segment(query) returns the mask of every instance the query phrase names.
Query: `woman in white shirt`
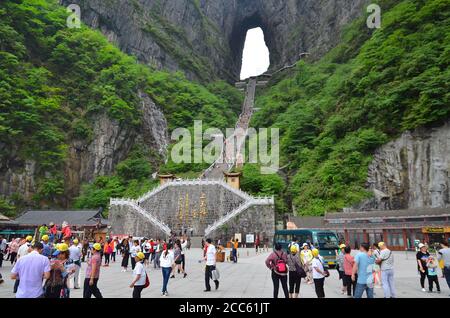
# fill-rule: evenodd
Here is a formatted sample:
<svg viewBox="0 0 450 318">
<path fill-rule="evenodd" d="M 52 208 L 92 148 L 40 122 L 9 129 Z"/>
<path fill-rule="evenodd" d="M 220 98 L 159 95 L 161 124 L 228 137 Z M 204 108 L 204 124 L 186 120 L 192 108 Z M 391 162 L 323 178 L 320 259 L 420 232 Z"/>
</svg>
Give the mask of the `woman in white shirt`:
<svg viewBox="0 0 450 318">
<path fill-rule="evenodd" d="M 134 270 L 136 263 L 135 259 L 138 253 L 141 252 L 140 246 L 139 245 L 139 241 L 137 240 L 135 240 L 133 245 L 131 246 L 130 250 L 131 260 L 132 270 Z"/>
<path fill-rule="evenodd" d="M 133 271 L 133 280 L 131 284 L 130 283 L 130 288 L 133 288 L 133 291 L 132 298 L 141 298 L 141 293 L 144 288 L 145 288 L 147 276 L 144 266 L 142 262 L 145 258 L 145 256 L 142 252 L 138 252 L 135 258 L 135 267 Z"/>
<path fill-rule="evenodd" d="M 174 255 L 171 244 L 168 244 L 166 250 L 161 253 L 160 260 L 160 266 L 162 270 L 163 280 L 162 296 L 168 296 L 167 286 L 169 281 L 171 272 L 174 264 Z"/>
<path fill-rule="evenodd" d="M 181 242 L 181 256 L 182 272 L 184 273 L 183 278 L 186 278 L 187 274 L 185 268 L 186 259 L 185 256 L 185 251 L 188 245 L 188 242 L 186 238 L 184 236 L 183 239 Z"/>
<path fill-rule="evenodd" d="M 319 252 L 317 249 L 313 249 L 312 252 L 313 257 L 314 257 L 312 261 L 312 272 L 315 288 L 316 294 L 318 298 L 325 298 L 324 286 L 325 276 L 326 278 L 325 271 L 325 270 L 322 262 L 320 258 Z"/>
</svg>

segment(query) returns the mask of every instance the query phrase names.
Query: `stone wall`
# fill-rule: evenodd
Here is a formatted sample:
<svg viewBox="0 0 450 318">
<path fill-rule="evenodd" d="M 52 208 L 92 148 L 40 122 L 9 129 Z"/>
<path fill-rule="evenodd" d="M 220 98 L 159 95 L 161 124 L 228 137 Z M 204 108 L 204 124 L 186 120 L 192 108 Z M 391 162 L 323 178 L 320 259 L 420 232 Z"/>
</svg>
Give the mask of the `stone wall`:
<svg viewBox="0 0 450 318">
<path fill-rule="evenodd" d="M 244 203 L 244 199 L 221 185 L 217 184 L 206 184 L 188 185 L 174 185 L 166 188 L 160 192 L 140 202 L 140 206 L 165 223 L 175 232 L 179 232 L 183 228 L 193 228 L 195 235 L 203 235 L 204 231 L 207 226 Z M 203 200 L 207 214 L 200 217 L 201 204 Z M 180 213 L 180 205 L 182 209 L 183 222 L 179 219 Z M 193 212 L 197 212 L 197 217 L 193 218 Z M 203 194 L 205 199 L 200 199 Z M 189 214 L 185 212 L 189 210 Z"/>
<path fill-rule="evenodd" d="M 246 234 L 250 234 L 259 235 L 262 244 L 267 244 L 271 246 L 273 241 L 275 226 L 275 214 L 273 205 L 256 205 L 252 206 L 224 225 L 217 230 L 212 232 L 209 236 L 214 240 L 221 239 L 222 242 L 230 240 L 235 234 L 242 234 L 243 243 L 245 243 Z"/>
<path fill-rule="evenodd" d="M 214 240 L 219 238 L 228 239 L 236 233 L 241 233 L 243 238 L 248 234 L 259 234 L 261 238 L 265 238 L 268 243 L 272 243 L 275 227 L 275 214 L 273 199 L 258 200 L 242 192 L 232 189 L 223 182 L 213 181 L 197 181 L 193 182 L 172 182 L 164 185 L 135 201 L 131 201 L 123 199 L 111 200 L 109 218 L 113 233 L 120 234 L 130 234 L 136 236 L 166 237 L 159 228 L 151 222 L 161 223 L 168 227 L 167 232 L 173 231 L 178 234 L 183 229 L 189 231 L 193 230 L 192 236 L 198 236 L 203 237 L 207 228 L 215 223 L 222 224 L 223 220 L 231 219 L 209 234 Z M 183 212 L 183 219 L 180 221 L 180 205 Z M 148 214 L 153 219 L 144 217 Z"/>
<path fill-rule="evenodd" d="M 110 208 L 109 214 L 109 221 L 111 225 L 111 233 L 118 235 L 128 235 L 130 234 L 136 237 L 148 237 L 166 239 L 166 234 L 161 230 L 150 222 L 144 217 L 134 211 L 129 206 L 123 205 L 115 205 Z"/>
</svg>

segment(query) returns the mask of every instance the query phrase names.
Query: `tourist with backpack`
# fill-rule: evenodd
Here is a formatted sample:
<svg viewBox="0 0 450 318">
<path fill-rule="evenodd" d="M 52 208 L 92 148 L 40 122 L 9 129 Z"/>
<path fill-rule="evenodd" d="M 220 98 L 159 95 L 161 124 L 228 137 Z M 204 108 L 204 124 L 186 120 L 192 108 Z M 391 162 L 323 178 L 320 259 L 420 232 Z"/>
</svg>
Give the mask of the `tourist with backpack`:
<svg viewBox="0 0 450 318">
<path fill-rule="evenodd" d="M 279 287 L 281 281 L 282 288 L 285 295 L 285 298 L 289 298 L 288 288 L 287 283 L 288 276 L 287 259 L 287 255 L 282 249 L 281 244 L 277 243 L 275 246 L 275 250 L 269 255 L 265 262 L 266 266 L 270 269 L 272 273 L 271 275 L 273 283 L 274 289 L 274 298 L 278 298 Z"/>
<path fill-rule="evenodd" d="M 300 289 L 301 279 L 307 276 L 305 270 L 304 272 L 303 266 L 300 261 L 298 253 L 299 250 L 297 246 L 293 245 L 290 249 L 291 253 L 287 256 L 287 263 L 289 271 L 289 298 L 298 298 Z"/>
<path fill-rule="evenodd" d="M 133 280 L 129 287 L 134 289 L 133 290 L 132 298 L 141 298 L 141 294 L 143 289 L 147 288 L 150 285 L 148 276 L 144 268 L 143 261 L 145 257 L 144 253 L 140 252 L 138 252 L 135 258 L 135 263 L 136 261 L 135 267 L 133 271 Z"/>
</svg>

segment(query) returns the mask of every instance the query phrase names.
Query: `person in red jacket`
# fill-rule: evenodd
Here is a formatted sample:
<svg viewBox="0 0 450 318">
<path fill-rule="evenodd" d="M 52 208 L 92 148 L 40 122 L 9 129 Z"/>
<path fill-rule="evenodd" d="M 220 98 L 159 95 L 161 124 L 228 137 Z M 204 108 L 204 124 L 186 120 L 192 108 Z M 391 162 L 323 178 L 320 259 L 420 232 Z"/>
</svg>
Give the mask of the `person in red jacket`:
<svg viewBox="0 0 450 318">
<path fill-rule="evenodd" d="M 50 238 L 50 242 L 54 243 L 53 242 L 57 236 L 57 228 L 56 224 L 55 224 L 52 222 L 49 223 L 50 229 L 49 228 Z"/>
<path fill-rule="evenodd" d="M 152 238 L 150 241 L 150 255 L 151 255 L 150 259 L 150 263 L 152 263 L 154 261 L 155 257 L 155 246 L 156 244 Z"/>
<path fill-rule="evenodd" d="M 71 230 L 69 225 L 65 220 L 62 224 L 62 228 L 61 232 L 62 240 L 70 240 L 72 235 Z"/>
</svg>

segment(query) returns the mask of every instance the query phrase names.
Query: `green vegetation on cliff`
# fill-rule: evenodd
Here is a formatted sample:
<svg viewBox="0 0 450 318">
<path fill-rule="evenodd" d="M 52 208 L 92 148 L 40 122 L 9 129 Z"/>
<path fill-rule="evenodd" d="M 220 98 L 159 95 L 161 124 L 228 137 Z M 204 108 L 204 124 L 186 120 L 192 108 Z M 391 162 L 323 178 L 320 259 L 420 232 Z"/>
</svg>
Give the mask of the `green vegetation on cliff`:
<svg viewBox="0 0 450 318">
<path fill-rule="evenodd" d="M 145 17 L 146 22 L 142 29 L 145 32 L 151 35 L 152 37 L 164 51 L 168 53 L 173 60 L 183 69 L 192 72 L 199 79 L 204 82 L 211 81 L 210 71 L 212 68 L 211 61 L 207 58 L 188 52 L 193 52 L 192 44 L 188 38 L 185 30 L 169 21 L 164 18 L 162 0 L 155 0 L 149 15 Z M 197 19 L 201 25 L 201 30 L 204 41 L 212 47 L 221 47 L 214 35 L 212 31 L 219 32 L 216 25 L 209 20 L 203 13 L 198 0 L 192 0 L 185 3 L 188 6 L 192 6 L 194 10 Z M 140 8 L 140 4 L 136 4 L 136 8 L 137 12 L 144 12 Z"/>
<path fill-rule="evenodd" d="M 67 12 L 53 0 L 9 0 L 0 2 L 0 173 L 4 174 L 8 170 L 18 174 L 24 172 L 26 164 L 34 167 L 33 178 L 37 189 L 32 201 L 25 204 L 36 206 L 48 205 L 52 206 L 69 204 L 73 198 L 67 195 L 65 170 L 68 152 L 72 143 L 76 141 L 85 147 L 92 141 L 96 115 L 105 114 L 124 129 L 140 129 L 142 117 L 140 106 L 139 91 L 147 92 L 162 110 L 167 118 L 170 129 L 177 127 L 191 127 L 194 119 L 203 119 L 206 126 L 232 127 L 237 117 L 235 102 L 232 98 L 216 95 L 202 85 L 186 80 L 183 75 L 155 71 L 138 63 L 108 42 L 100 32 L 92 30 L 83 25 L 80 29 L 66 27 Z M 101 176 L 90 186 L 86 186 L 81 198 L 76 201 L 78 207 L 89 207 L 106 206 L 108 191 L 115 196 L 136 196 L 150 187 L 151 182 L 137 183 L 140 179 L 131 173 L 125 173 L 127 165 L 142 169 L 146 164 L 153 169 L 158 169 L 150 164 L 156 161 L 148 148 L 138 154 L 132 153 L 126 161 L 118 165 L 114 176 Z M 16 193 L 7 198 L 0 198 L 0 211 L 12 216 L 23 203 L 22 193 Z M 91 191 L 94 187 L 102 193 Z"/>
<path fill-rule="evenodd" d="M 423 1 L 415 0 L 393 1 L 379 1 L 382 8 L 382 28 L 374 31 L 367 29 L 364 19 L 360 19 L 347 28 L 341 43 L 324 58 L 316 63 L 299 62 L 294 72 L 266 90 L 256 103 L 262 109 L 255 115 L 252 125 L 256 127 L 279 127 L 281 134 L 282 165 L 288 165 L 289 182 L 287 195 L 296 208 L 298 214 L 320 215 L 327 211 L 334 211 L 358 202 L 371 195 L 365 188 L 368 167 L 375 149 L 406 130 L 426 125 L 438 124 L 450 117 L 449 87 L 450 75 L 449 67 L 450 57 L 450 0 L 433 0 Z"/>
</svg>

